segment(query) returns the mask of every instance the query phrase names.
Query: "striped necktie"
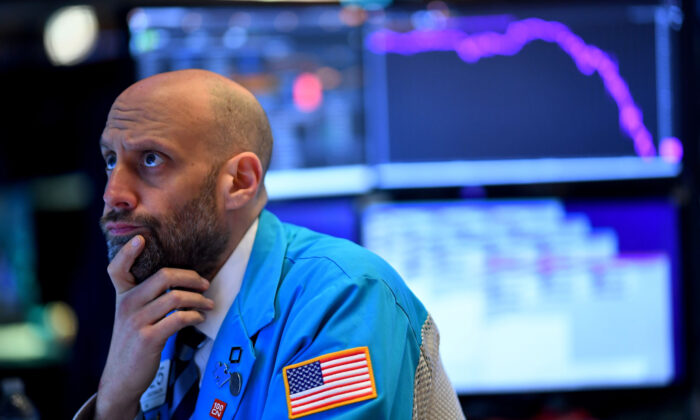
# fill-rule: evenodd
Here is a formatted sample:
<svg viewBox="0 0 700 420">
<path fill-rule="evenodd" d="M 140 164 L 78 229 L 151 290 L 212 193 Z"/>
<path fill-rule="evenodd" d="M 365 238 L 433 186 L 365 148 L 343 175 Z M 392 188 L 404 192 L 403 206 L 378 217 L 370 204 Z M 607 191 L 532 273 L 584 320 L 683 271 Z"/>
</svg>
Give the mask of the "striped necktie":
<svg viewBox="0 0 700 420">
<path fill-rule="evenodd" d="M 186 327 L 177 334 L 175 345 L 176 357 L 174 362 L 173 375 L 174 380 L 171 385 L 170 390 L 170 419 L 175 420 L 182 420 L 189 419 L 194 411 L 199 389 L 199 374 L 193 355 L 204 343 L 206 336 L 194 327 Z"/>
</svg>

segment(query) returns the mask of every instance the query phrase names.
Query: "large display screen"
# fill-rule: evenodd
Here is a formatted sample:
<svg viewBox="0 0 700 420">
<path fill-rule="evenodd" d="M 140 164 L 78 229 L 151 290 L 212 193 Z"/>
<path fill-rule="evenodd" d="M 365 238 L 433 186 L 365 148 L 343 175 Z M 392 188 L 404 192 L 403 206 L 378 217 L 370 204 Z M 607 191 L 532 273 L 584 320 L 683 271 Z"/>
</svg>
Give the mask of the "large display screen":
<svg viewBox="0 0 700 420">
<path fill-rule="evenodd" d="M 679 258 L 675 207 L 662 200 L 606 202 L 538 200 L 382 203 L 369 206 L 364 213 L 362 227 L 363 243 L 392 264 L 431 313 L 441 334 L 441 359 L 457 391 L 461 394 L 590 389 L 668 385 L 676 375 L 678 362 L 676 342 Z"/>
<path fill-rule="evenodd" d="M 466 10 L 439 8 L 422 12 L 393 10 L 377 25 L 369 25 L 365 41 L 367 50 L 366 79 L 374 110 L 367 115 L 380 172 L 379 184 L 385 188 L 428 186 L 508 184 L 675 176 L 679 171 L 683 148 L 676 134 L 674 86 L 676 28 L 681 18 L 676 8 L 598 5 L 585 7 L 511 8 L 500 14 L 466 14 Z"/>
<path fill-rule="evenodd" d="M 507 9 L 447 6 L 440 1 L 427 4 L 364 10 L 355 6 L 269 3 L 212 7 L 145 7 L 130 11 L 131 50 L 141 78 L 165 71 L 194 67 L 212 70 L 242 83 L 257 96 L 270 118 L 275 144 L 267 185 L 272 199 L 362 193 L 375 189 L 508 184 L 670 177 L 680 173 L 684 145 L 678 137 L 677 86 L 677 31 L 683 19 L 679 9 L 671 6 L 595 5 Z"/>
</svg>

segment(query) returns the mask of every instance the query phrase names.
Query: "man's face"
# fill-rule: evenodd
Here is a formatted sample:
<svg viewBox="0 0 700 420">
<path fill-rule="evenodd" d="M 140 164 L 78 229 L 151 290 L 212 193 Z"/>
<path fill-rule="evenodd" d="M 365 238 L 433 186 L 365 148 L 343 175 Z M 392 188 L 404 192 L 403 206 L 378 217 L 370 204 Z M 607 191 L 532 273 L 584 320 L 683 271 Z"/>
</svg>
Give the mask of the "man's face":
<svg viewBox="0 0 700 420">
<path fill-rule="evenodd" d="M 133 94 L 120 96 L 110 112 L 101 142 L 102 153 L 105 160 L 108 179 L 104 194 L 105 208 L 100 222 L 107 241 L 110 261 L 129 239 L 138 234 L 145 238 L 145 247 L 130 270 L 138 282 L 142 281 L 163 267 L 193 269 L 206 278 L 212 275 L 229 239 L 228 230 L 216 200 L 217 174 L 201 136 L 206 135 L 201 118 L 190 110 L 183 110 L 167 98 Z"/>
<path fill-rule="evenodd" d="M 215 195 L 216 173 L 212 172 L 204 181 L 200 193 L 190 201 L 172 213 L 158 218 L 148 215 L 139 215 L 111 210 L 101 218 L 100 223 L 107 241 L 109 260 L 113 259 L 122 246 L 137 233 L 113 234 L 109 228 L 126 224 L 139 226 L 140 232 L 146 240 L 144 249 L 134 262 L 131 271 L 137 282 L 141 282 L 161 268 L 166 267 L 182 268 L 195 270 L 202 276 L 209 277 L 216 266 L 216 258 L 225 249 L 227 240 L 226 227 L 217 219 Z"/>
</svg>

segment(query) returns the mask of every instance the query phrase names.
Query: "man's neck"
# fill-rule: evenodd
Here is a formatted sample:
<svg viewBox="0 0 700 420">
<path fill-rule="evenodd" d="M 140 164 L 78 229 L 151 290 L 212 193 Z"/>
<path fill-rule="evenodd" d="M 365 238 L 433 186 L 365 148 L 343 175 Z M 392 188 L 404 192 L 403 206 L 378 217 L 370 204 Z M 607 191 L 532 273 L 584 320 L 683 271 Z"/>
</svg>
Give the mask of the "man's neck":
<svg viewBox="0 0 700 420">
<path fill-rule="evenodd" d="M 253 223 L 259 216 L 261 209 L 253 214 L 236 214 L 234 213 L 230 215 L 228 224 L 229 230 L 229 240 L 225 249 L 221 254 L 216 264 L 215 268 L 207 279 L 211 281 L 218 273 L 240 243 L 242 239 Z"/>
</svg>

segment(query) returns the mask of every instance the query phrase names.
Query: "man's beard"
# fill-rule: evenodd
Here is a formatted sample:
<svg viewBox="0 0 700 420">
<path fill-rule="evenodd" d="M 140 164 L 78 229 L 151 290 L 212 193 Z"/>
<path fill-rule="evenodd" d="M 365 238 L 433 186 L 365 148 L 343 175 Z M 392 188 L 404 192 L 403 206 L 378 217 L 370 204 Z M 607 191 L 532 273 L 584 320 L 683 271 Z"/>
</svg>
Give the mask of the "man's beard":
<svg viewBox="0 0 700 420">
<path fill-rule="evenodd" d="M 139 232 L 145 239 L 144 249 L 136 259 L 130 271 L 138 284 L 164 267 L 194 270 L 201 276 L 209 280 L 215 273 L 230 236 L 230 231 L 225 224 L 217 220 L 215 195 L 216 185 L 216 175 L 213 171 L 206 178 L 201 189 L 201 193 L 172 214 L 158 218 L 148 215 L 136 215 L 131 212 L 111 211 L 100 219 L 100 224 L 105 235 L 108 248 L 108 256 L 111 261 L 122 247 L 135 235 L 127 235 L 111 236 L 105 228 L 106 223 L 111 222 L 131 223 L 146 228 L 146 232 Z"/>
</svg>

